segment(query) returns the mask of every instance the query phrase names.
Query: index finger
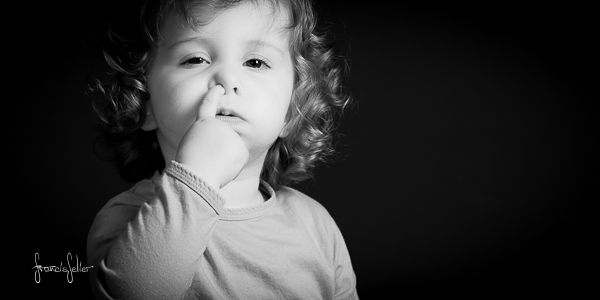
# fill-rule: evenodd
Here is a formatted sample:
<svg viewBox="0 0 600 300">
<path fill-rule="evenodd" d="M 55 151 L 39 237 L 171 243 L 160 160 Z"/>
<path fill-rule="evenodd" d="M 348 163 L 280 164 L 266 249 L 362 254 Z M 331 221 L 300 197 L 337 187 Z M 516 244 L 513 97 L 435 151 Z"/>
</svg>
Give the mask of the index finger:
<svg viewBox="0 0 600 300">
<path fill-rule="evenodd" d="M 214 118 L 216 114 L 218 106 L 219 98 L 225 94 L 225 90 L 223 86 L 217 85 L 209 89 L 200 103 L 198 115 L 198 119 L 203 118 Z"/>
</svg>

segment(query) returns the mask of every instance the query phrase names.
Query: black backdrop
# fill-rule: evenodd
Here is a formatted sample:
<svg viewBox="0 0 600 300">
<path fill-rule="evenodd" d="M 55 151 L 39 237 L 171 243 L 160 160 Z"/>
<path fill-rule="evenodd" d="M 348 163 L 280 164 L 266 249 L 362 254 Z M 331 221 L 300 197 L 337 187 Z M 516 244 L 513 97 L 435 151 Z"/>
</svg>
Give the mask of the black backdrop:
<svg viewBox="0 0 600 300">
<path fill-rule="evenodd" d="M 337 49 L 347 57 L 351 72 L 346 85 L 359 105 L 342 120 L 339 149 L 345 158 L 317 169 L 316 179 L 296 187 L 321 202 L 332 214 L 344 234 L 358 279 L 358 291 L 363 299 L 375 299 L 388 292 L 400 296 L 445 295 L 475 295 L 487 298 L 493 295 L 579 293 L 592 284 L 585 270 L 592 269 L 591 200 L 597 198 L 598 162 L 593 144 L 598 138 L 598 104 L 591 96 L 598 79 L 589 74 L 598 68 L 593 46 L 591 7 L 579 6 L 538 6 L 504 2 L 492 4 L 440 4 L 410 1 L 388 6 L 352 1 L 330 1 L 319 4 L 320 16 L 330 24 Z M 34 254 L 39 253 L 39 265 L 66 265 L 68 252 L 72 255 L 71 264 L 86 266 L 85 237 L 96 213 L 109 198 L 131 186 L 119 178 L 111 164 L 97 159 L 92 152 L 93 133 L 90 101 L 82 94 L 91 75 L 103 69 L 93 49 L 96 26 L 111 18 L 127 16 L 133 8 L 110 1 L 86 1 L 76 5 L 56 2 L 30 3 L 4 14 L 17 16 L 4 27 L 4 64 L 10 74 L 3 79 L 5 91 L 4 130 L 7 167 L 3 175 L 6 199 L 10 204 L 5 216 L 9 237 L 5 247 L 10 253 L 10 269 L 5 271 L 24 298 L 53 295 L 65 299 L 91 299 L 87 273 L 75 273 L 70 284 L 65 273 L 43 273 L 39 284 L 34 281 Z"/>
</svg>

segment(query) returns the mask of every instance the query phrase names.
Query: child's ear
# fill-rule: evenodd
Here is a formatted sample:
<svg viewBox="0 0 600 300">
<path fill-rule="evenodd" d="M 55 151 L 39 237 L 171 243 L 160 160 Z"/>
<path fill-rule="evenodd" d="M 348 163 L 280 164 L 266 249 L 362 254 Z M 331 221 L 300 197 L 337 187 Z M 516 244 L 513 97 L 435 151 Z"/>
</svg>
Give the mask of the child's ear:
<svg viewBox="0 0 600 300">
<path fill-rule="evenodd" d="M 156 129 L 157 128 L 157 124 L 152 110 L 152 106 L 147 103 L 146 106 L 146 117 L 143 125 L 142 126 L 142 130 L 147 131 L 151 131 Z"/>
</svg>

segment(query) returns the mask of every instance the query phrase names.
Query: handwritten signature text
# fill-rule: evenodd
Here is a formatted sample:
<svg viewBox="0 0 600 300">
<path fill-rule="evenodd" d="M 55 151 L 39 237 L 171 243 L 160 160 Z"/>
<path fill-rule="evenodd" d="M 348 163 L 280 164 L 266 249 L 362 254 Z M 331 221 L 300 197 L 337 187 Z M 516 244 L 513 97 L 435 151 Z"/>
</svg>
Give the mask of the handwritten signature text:
<svg viewBox="0 0 600 300">
<path fill-rule="evenodd" d="M 94 266 L 82 267 L 81 264 L 82 264 L 78 259 L 77 255 L 75 255 L 76 259 L 75 266 L 71 267 L 72 259 L 71 253 L 67 253 L 67 260 L 66 265 L 68 266 L 63 266 L 62 260 L 59 266 L 43 266 L 38 263 L 38 261 L 40 258 L 38 253 L 36 251 L 35 256 L 35 266 L 31 269 L 35 269 L 35 282 L 40 284 L 41 278 L 41 273 L 46 273 L 50 272 L 59 273 L 67 273 L 67 281 L 72 284 L 73 280 L 73 273 L 82 272 L 87 272 Z"/>
</svg>

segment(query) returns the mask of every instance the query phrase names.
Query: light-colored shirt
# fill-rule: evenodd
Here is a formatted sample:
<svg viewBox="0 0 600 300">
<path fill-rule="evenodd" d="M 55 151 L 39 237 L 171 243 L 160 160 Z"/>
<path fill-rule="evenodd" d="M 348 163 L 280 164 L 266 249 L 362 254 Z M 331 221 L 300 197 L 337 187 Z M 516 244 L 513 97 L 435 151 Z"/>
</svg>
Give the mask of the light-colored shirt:
<svg viewBox="0 0 600 300">
<path fill-rule="evenodd" d="M 358 299 L 355 275 L 344 239 L 333 219 L 322 205 L 299 191 L 285 187 L 276 192 L 263 181 L 260 186 L 271 198 L 258 206 L 234 209 L 224 208 L 224 201 L 217 192 L 183 166 L 174 161 L 160 174 L 155 174 L 152 179 L 140 181 L 129 190 L 111 199 L 98 213 L 88 236 L 88 262 L 94 266 L 91 275 L 92 289 L 97 299 L 342 299 Z"/>
</svg>

